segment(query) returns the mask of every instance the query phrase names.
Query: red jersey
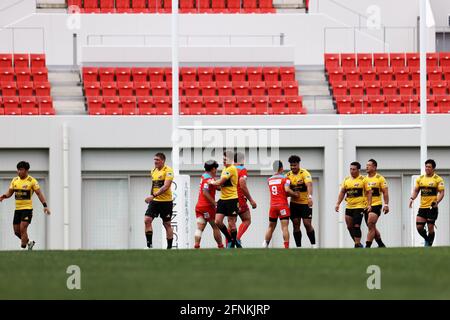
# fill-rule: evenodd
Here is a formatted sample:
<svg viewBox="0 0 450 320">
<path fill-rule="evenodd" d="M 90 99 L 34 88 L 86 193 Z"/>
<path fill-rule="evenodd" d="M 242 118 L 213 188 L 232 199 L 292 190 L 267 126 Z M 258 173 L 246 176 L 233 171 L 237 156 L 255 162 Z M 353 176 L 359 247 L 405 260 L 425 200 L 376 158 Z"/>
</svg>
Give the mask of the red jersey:
<svg viewBox="0 0 450 320">
<path fill-rule="evenodd" d="M 289 207 L 288 203 L 287 194 L 284 186 L 290 186 L 290 181 L 285 175 L 281 175 L 277 174 L 272 176 L 268 180 L 269 191 L 271 196 L 270 207 Z"/>
<path fill-rule="evenodd" d="M 241 177 L 245 178 L 246 180 L 247 176 L 247 169 L 242 165 L 238 165 L 240 166 L 236 166 L 238 173 L 238 184 L 237 186 L 239 203 L 245 204 L 244 203 L 247 201 L 243 192 L 239 184 L 239 181 Z"/>
<path fill-rule="evenodd" d="M 215 199 L 216 187 L 212 185 L 209 185 L 208 182 L 213 180 L 213 178 L 208 173 L 204 173 L 201 178 L 198 201 L 197 203 L 197 207 L 209 207 L 212 205 L 211 204 L 206 198 L 203 194 L 203 190 L 208 190 L 212 198 Z"/>
</svg>

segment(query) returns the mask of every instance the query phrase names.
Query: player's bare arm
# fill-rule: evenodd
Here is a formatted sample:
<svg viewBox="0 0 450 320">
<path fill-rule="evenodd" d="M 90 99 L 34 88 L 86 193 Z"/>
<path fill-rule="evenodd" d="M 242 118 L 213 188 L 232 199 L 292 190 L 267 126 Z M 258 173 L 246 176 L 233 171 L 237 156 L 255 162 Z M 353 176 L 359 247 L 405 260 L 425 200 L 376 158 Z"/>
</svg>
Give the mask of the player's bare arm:
<svg viewBox="0 0 450 320">
<path fill-rule="evenodd" d="M 47 206 L 46 200 L 44 195 L 40 189 L 39 189 L 35 191 L 35 192 L 39 199 L 42 204 L 43 204 L 44 208 L 44 213 L 48 215 L 50 215 L 51 211 L 50 210 Z"/>
<path fill-rule="evenodd" d="M 164 185 L 156 192 L 145 199 L 146 204 L 147 203 L 150 203 L 155 198 L 159 196 L 165 192 L 171 187 L 172 181 L 173 180 L 165 180 L 164 183 Z"/>
<path fill-rule="evenodd" d="M 389 212 L 389 196 L 388 187 L 386 187 L 382 189 L 384 204 L 383 210 L 385 214 L 388 214 Z"/>
<path fill-rule="evenodd" d="M 14 190 L 12 189 L 8 189 L 8 191 L 4 194 L 0 196 L 0 202 L 11 197 L 14 193 Z"/>
<path fill-rule="evenodd" d="M 337 202 L 335 207 L 335 211 L 338 213 L 339 213 L 340 205 L 344 199 L 346 192 L 347 191 L 343 188 L 342 187 L 339 193 Z"/>
<path fill-rule="evenodd" d="M 222 186 L 228 179 L 226 177 L 222 177 L 221 179 L 215 181 L 211 180 L 208 184 L 216 186 Z"/>
<path fill-rule="evenodd" d="M 312 199 L 313 193 L 313 186 L 312 182 L 308 182 L 307 184 L 306 182 L 308 197 L 308 205 L 311 209 L 313 206 L 313 197 Z"/>
<path fill-rule="evenodd" d="M 240 187 L 241 188 L 243 193 L 250 203 L 253 209 L 256 209 L 257 205 L 250 193 L 246 183 L 246 179 L 243 177 L 242 177 L 239 179 L 239 183 Z"/>
<path fill-rule="evenodd" d="M 419 193 L 419 187 L 415 187 L 412 194 L 410 198 L 409 207 L 410 208 L 412 208 L 414 200 L 416 199 Z"/>
<path fill-rule="evenodd" d="M 298 198 L 300 196 L 299 192 L 295 192 L 291 190 L 289 186 L 285 186 L 284 188 L 285 188 L 286 193 L 289 197 L 293 197 Z"/>
<path fill-rule="evenodd" d="M 213 198 L 210 194 L 208 190 L 204 189 L 202 192 L 205 198 L 210 202 L 211 206 L 216 207 L 217 205 L 216 201 Z"/>
<path fill-rule="evenodd" d="M 434 207 L 437 207 L 438 205 L 442 200 L 445 194 L 445 191 L 443 190 L 439 191 L 438 192 L 437 199 L 435 204 Z"/>
<path fill-rule="evenodd" d="M 374 191 L 370 190 L 368 190 L 366 191 L 367 205 L 367 212 L 371 212 L 372 208 L 371 203 L 372 205 L 372 192 Z"/>
</svg>

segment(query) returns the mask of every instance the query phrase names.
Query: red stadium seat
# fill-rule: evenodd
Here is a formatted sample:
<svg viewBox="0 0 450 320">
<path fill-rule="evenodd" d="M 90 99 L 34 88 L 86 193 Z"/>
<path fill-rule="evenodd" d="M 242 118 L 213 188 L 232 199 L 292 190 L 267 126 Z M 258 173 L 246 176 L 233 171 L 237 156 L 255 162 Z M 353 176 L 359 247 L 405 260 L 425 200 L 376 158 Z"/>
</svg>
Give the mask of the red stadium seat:
<svg viewBox="0 0 450 320">
<path fill-rule="evenodd" d="M 340 55 L 338 54 L 325 54 L 325 68 L 327 71 L 331 68 L 339 68 L 340 66 Z"/>
<path fill-rule="evenodd" d="M 229 9 L 229 12 L 239 12 L 241 8 L 241 1 L 239 0 L 227 0 L 227 9 Z"/>
<path fill-rule="evenodd" d="M 179 115 L 190 115 L 190 111 L 187 104 L 187 97 L 183 96 L 181 96 L 179 102 Z"/>
<path fill-rule="evenodd" d="M 354 54 L 343 54 L 345 53 L 341 54 L 341 63 L 342 67 L 346 68 L 347 67 L 356 67 L 356 55 Z"/>
<path fill-rule="evenodd" d="M 361 72 L 362 76 L 362 80 L 365 82 L 376 81 L 377 77 L 377 75 L 375 71 L 371 69 L 367 70 L 365 70 Z"/>
<path fill-rule="evenodd" d="M 4 114 L 7 115 L 21 115 L 21 110 L 19 106 L 19 98 L 17 97 L 4 97 L 3 100 L 4 110 Z"/>
<path fill-rule="evenodd" d="M 242 0 L 242 5 L 244 9 L 256 9 L 257 7 L 257 1 L 255 0 Z"/>
<path fill-rule="evenodd" d="M 100 67 L 99 70 L 100 82 L 104 83 L 108 82 L 112 82 L 116 81 L 115 78 L 115 70 L 114 68 L 104 67 Z"/>
<path fill-rule="evenodd" d="M 266 96 L 258 96 L 260 97 L 255 97 L 253 98 L 256 114 L 262 115 L 266 115 L 271 114 L 271 111 L 269 107 L 269 98 Z"/>
<path fill-rule="evenodd" d="M 11 54 L 0 54 L 0 68 L 12 68 L 13 66 L 13 55 Z"/>
<path fill-rule="evenodd" d="M 342 96 L 347 96 L 348 94 L 347 82 L 343 81 L 345 82 L 338 82 L 333 85 L 332 90 L 333 94 L 335 97 Z"/>
<path fill-rule="evenodd" d="M 147 82 L 136 82 L 134 83 L 135 93 L 137 97 L 145 97 L 150 96 L 150 84 Z"/>
<path fill-rule="evenodd" d="M 1 94 L 1 96 L 8 97 L 16 96 L 17 94 L 17 86 L 16 82 L 10 81 L 8 82 L 4 81 L 6 82 L 0 82 Z"/>
<path fill-rule="evenodd" d="M 17 84 L 19 96 L 26 97 L 30 97 L 34 95 L 34 87 L 33 82 L 22 82 Z"/>
<path fill-rule="evenodd" d="M 299 96 L 295 97 L 286 97 L 287 106 L 290 114 L 305 114 L 307 113 L 306 109 L 303 108 L 303 105 L 302 98 Z"/>
<path fill-rule="evenodd" d="M 437 53 L 428 53 L 426 54 L 427 62 L 427 67 L 438 67 L 439 54 Z"/>
<path fill-rule="evenodd" d="M 85 82 L 85 89 L 84 87 L 86 97 L 96 97 L 101 95 L 100 92 L 100 83 L 98 82 L 94 82 L 87 84 Z"/>
<path fill-rule="evenodd" d="M 280 81 L 279 80 L 279 68 L 277 67 L 263 67 L 262 71 L 263 73 L 265 83 L 266 82 Z"/>
<path fill-rule="evenodd" d="M 447 91 L 448 83 L 445 81 L 432 81 L 430 84 L 430 86 L 432 90 L 433 95 L 438 96 L 445 96 L 449 93 Z"/>
<path fill-rule="evenodd" d="M 405 96 L 410 96 L 414 95 L 414 84 L 412 83 L 402 83 L 404 84 L 399 84 L 399 89 L 400 95 Z"/>
<path fill-rule="evenodd" d="M 285 97 L 286 96 L 298 96 L 299 94 L 299 89 L 297 81 L 284 81 L 286 82 L 282 82 L 282 85 Z"/>
<path fill-rule="evenodd" d="M 93 9 L 98 8 L 98 0 L 83 0 L 84 4 L 84 8 L 89 8 Z"/>
<path fill-rule="evenodd" d="M 138 114 L 137 107 L 136 98 L 134 97 L 121 97 L 120 99 L 120 103 L 122 110 L 122 114 L 125 115 L 136 115 Z"/>
<path fill-rule="evenodd" d="M 187 97 L 187 106 L 189 109 L 189 114 L 192 115 L 204 115 L 206 114 L 206 110 L 204 107 L 203 102 L 203 98 L 201 97 Z"/>
<path fill-rule="evenodd" d="M 389 54 L 383 53 L 374 53 L 373 58 L 374 56 L 374 66 L 378 68 L 379 67 L 388 67 L 389 65 Z"/>
<path fill-rule="evenodd" d="M 224 98 L 223 103 L 224 113 L 227 115 L 235 115 L 239 114 L 239 108 L 238 110 L 237 105 L 236 98 L 234 97 L 226 97 L 228 98 Z"/>
<path fill-rule="evenodd" d="M 119 9 L 130 9 L 130 0 L 116 0 L 116 8 Z"/>
<path fill-rule="evenodd" d="M 121 68 L 116 68 L 115 72 L 116 74 L 116 81 L 119 82 L 130 82 L 131 80 L 131 69 L 129 68 L 119 67 Z"/>
<path fill-rule="evenodd" d="M 46 66 L 46 59 L 45 54 L 30 54 L 31 69 L 32 68 L 41 68 Z"/>
<path fill-rule="evenodd" d="M 180 69 L 181 81 L 186 82 L 196 82 L 197 80 L 197 69 L 194 67 L 183 67 Z"/>
<path fill-rule="evenodd" d="M 401 99 L 405 108 L 406 108 L 407 113 L 416 113 L 416 114 L 420 112 L 419 101 L 419 97 L 417 96 L 405 97 L 407 96 L 402 96 Z"/>
<path fill-rule="evenodd" d="M 171 115 L 172 113 L 172 108 L 171 101 L 170 97 L 159 97 L 154 99 L 156 111 L 157 116 L 158 115 Z"/>
<path fill-rule="evenodd" d="M 377 67 L 376 69 L 378 76 L 379 80 L 383 82 L 389 81 L 393 81 L 394 79 L 394 75 L 393 68 L 391 67 Z"/>
<path fill-rule="evenodd" d="M 385 104 L 385 96 L 369 96 L 369 104 L 372 110 L 372 113 L 377 114 L 385 114 L 389 113 L 389 110 Z"/>
<path fill-rule="evenodd" d="M 249 83 L 251 94 L 253 96 L 264 96 L 266 95 L 266 91 L 265 82 L 259 81 L 253 81 Z"/>
<path fill-rule="evenodd" d="M 101 82 L 102 96 L 107 97 L 115 97 L 117 94 L 117 83 L 115 82 Z"/>
<path fill-rule="evenodd" d="M 366 90 L 366 94 L 369 95 L 381 95 L 381 87 L 379 82 L 374 82 L 369 84 L 368 84 L 365 86 Z"/>
<path fill-rule="evenodd" d="M 101 97 L 88 97 L 87 100 L 88 109 L 88 113 L 91 115 L 104 115 L 105 113 L 105 111 L 103 105 L 103 98 Z"/>
<path fill-rule="evenodd" d="M 385 96 L 390 95 L 397 95 L 398 93 L 398 86 L 396 81 L 391 81 L 389 82 L 382 82 L 383 93 Z"/>
<path fill-rule="evenodd" d="M 141 82 L 147 82 L 148 80 L 148 68 L 142 67 L 135 67 L 137 68 L 132 68 L 131 72 L 132 76 L 132 79 L 134 83 Z"/>
<path fill-rule="evenodd" d="M 226 8 L 225 4 L 225 0 L 211 0 L 211 6 L 213 10 L 218 10 L 218 12 L 224 11 L 225 7 Z"/>
<path fill-rule="evenodd" d="M 236 96 L 249 96 L 250 94 L 250 92 L 249 83 L 245 81 L 242 81 L 238 82 L 232 82 L 233 89 L 235 97 Z"/>
<path fill-rule="evenodd" d="M 329 82 L 332 84 L 336 82 L 341 82 L 345 81 L 344 76 L 344 74 L 342 70 L 335 70 L 331 72 L 330 72 L 328 76 L 329 78 Z"/>
<path fill-rule="evenodd" d="M 139 115 L 156 115 L 156 109 L 153 102 L 153 98 L 149 97 L 144 97 L 142 98 L 138 98 L 138 109 Z"/>
<path fill-rule="evenodd" d="M 358 53 L 357 56 L 357 63 L 358 67 L 369 67 L 371 68 L 373 64 L 373 59 L 372 54 L 368 53 Z"/>
<path fill-rule="evenodd" d="M 436 113 L 440 113 L 439 105 L 438 107 L 436 104 L 436 97 L 432 96 L 429 96 L 427 99 L 427 112 L 432 114 Z"/>
<path fill-rule="evenodd" d="M 359 68 L 353 67 L 350 69 L 345 69 L 344 67 L 344 71 L 347 83 L 348 82 L 353 82 L 360 81 L 361 79 L 360 71 Z"/>
<path fill-rule="evenodd" d="M 118 82 L 118 87 L 117 85 L 118 91 L 118 95 L 121 96 L 125 96 L 127 97 L 134 96 L 134 87 L 133 82 Z"/>
<path fill-rule="evenodd" d="M 0 82 L 14 82 L 15 80 L 15 73 L 13 68 L 2 68 L 4 69 L 0 69 Z"/>
<path fill-rule="evenodd" d="M 199 67 L 197 71 L 198 73 L 199 82 L 210 82 L 214 81 L 214 68 L 210 67 Z"/>
<path fill-rule="evenodd" d="M 230 74 L 229 76 L 230 68 L 228 67 L 215 67 L 214 69 L 215 81 L 217 82 L 221 82 L 230 81 Z"/>
<path fill-rule="evenodd" d="M 405 53 L 391 53 L 390 56 L 390 65 L 393 67 L 404 67 L 406 66 Z"/>
<path fill-rule="evenodd" d="M 364 95 L 364 86 L 358 83 L 354 83 L 349 86 L 349 92 L 351 96 L 360 96 Z"/>
<path fill-rule="evenodd" d="M 446 96 L 438 96 L 436 99 L 436 103 L 441 113 L 450 113 L 450 97 Z"/>
<path fill-rule="evenodd" d="M 214 82 L 201 82 L 199 83 L 201 90 L 202 96 L 205 96 L 212 97 L 216 96 L 216 90 L 217 92 L 216 83 Z"/>
<path fill-rule="evenodd" d="M 237 104 L 240 114 L 244 114 L 251 115 L 256 114 L 256 110 L 254 107 L 251 97 L 237 97 Z"/>
<path fill-rule="evenodd" d="M 196 8 L 198 8 L 199 12 L 209 12 L 206 10 L 211 10 L 211 4 L 210 0 L 194 0 L 196 4 Z"/>
<path fill-rule="evenodd" d="M 448 52 L 443 52 L 439 53 L 439 65 L 444 68 L 445 67 L 450 67 L 450 53 Z"/>
<path fill-rule="evenodd" d="M 94 67 L 83 67 L 83 72 L 82 70 L 83 77 L 83 81 L 86 82 L 94 82 L 98 81 L 98 68 Z"/>
<path fill-rule="evenodd" d="M 221 103 L 220 102 L 220 98 L 218 97 L 206 97 L 208 98 L 204 98 L 206 114 L 211 115 L 220 115 L 224 113 L 223 107 Z"/>
<path fill-rule="evenodd" d="M 123 113 L 122 109 L 120 106 L 120 101 L 118 97 L 109 97 L 104 99 L 105 109 L 105 114 L 108 115 L 122 115 Z"/>
<path fill-rule="evenodd" d="M 231 82 L 227 82 L 229 81 L 225 82 L 217 82 L 218 95 L 224 97 L 228 97 L 233 95 L 233 91 Z"/>
<path fill-rule="evenodd" d="M 167 96 L 168 94 L 167 86 L 166 83 L 162 82 L 156 83 L 151 82 L 150 85 L 152 91 L 152 95 L 156 97 L 158 97 Z"/>
<path fill-rule="evenodd" d="M 194 7 L 194 0 L 179 0 L 179 5 L 180 9 L 193 9 Z"/>
<path fill-rule="evenodd" d="M 148 73 L 150 82 L 155 83 L 160 83 L 165 81 L 164 78 L 165 74 L 164 73 L 164 68 L 153 67 L 149 67 L 151 68 L 148 68 Z"/>
<path fill-rule="evenodd" d="M 410 71 L 408 67 L 397 67 L 399 68 L 394 68 L 395 80 L 398 81 L 409 81 L 410 79 Z"/>
<path fill-rule="evenodd" d="M 37 106 L 36 101 L 36 97 L 28 96 L 30 97 L 19 97 L 21 107 L 36 108 Z"/>
<path fill-rule="evenodd" d="M 336 97 L 336 107 L 339 114 L 346 114 L 355 113 L 353 108 L 351 99 L 347 97 Z"/>
<path fill-rule="evenodd" d="M 30 60 L 29 54 L 13 54 L 14 63 L 14 67 L 17 68 L 28 68 L 30 67 L 30 63 L 29 58 Z"/>
<path fill-rule="evenodd" d="M 100 0 L 100 7 L 101 11 L 106 13 L 107 12 L 115 12 L 115 0 Z"/>
<path fill-rule="evenodd" d="M 276 82 L 266 82 L 266 86 L 268 95 L 271 96 L 282 96 L 283 94 L 283 90 L 282 83 L 278 81 L 274 81 Z"/>
<path fill-rule="evenodd" d="M 369 104 L 369 100 L 368 96 L 354 96 L 353 99 L 352 104 L 355 109 L 355 113 L 360 114 L 371 114 L 372 112 L 371 106 Z"/>
<path fill-rule="evenodd" d="M 288 106 L 287 108 L 286 98 L 282 96 L 278 96 L 280 97 L 271 97 L 269 98 L 271 110 L 273 114 L 283 115 L 291 113 L 289 111 L 289 110 Z"/>
<path fill-rule="evenodd" d="M 188 96 L 195 97 L 200 96 L 200 87 L 198 82 L 183 82 L 183 88 L 185 92 L 185 95 Z"/>
<path fill-rule="evenodd" d="M 23 82 L 27 82 L 31 81 L 31 73 L 29 68 L 16 68 L 15 72 L 17 81 L 18 83 Z"/>
<path fill-rule="evenodd" d="M 231 81 L 234 82 L 244 82 L 248 80 L 246 78 L 247 74 L 247 69 L 244 67 L 231 67 L 230 69 Z"/>
<path fill-rule="evenodd" d="M 173 83 L 172 82 L 172 69 L 171 67 L 167 67 L 163 69 L 164 71 L 164 75 L 165 81 L 169 84 Z"/>
<path fill-rule="evenodd" d="M 420 65 L 420 54 L 416 53 L 406 53 L 406 56 L 407 66 L 412 67 L 419 67 Z"/>
<path fill-rule="evenodd" d="M 387 106 L 389 110 L 390 113 L 395 114 L 403 114 L 407 113 L 407 109 L 406 108 L 403 104 L 399 97 L 388 97 L 387 100 Z"/>
<path fill-rule="evenodd" d="M 55 111 L 53 105 L 53 101 L 52 97 L 38 97 L 37 100 L 38 105 L 39 109 L 39 113 L 42 115 L 55 115 Z"/>
<path fill-rule="evenodd" d="M 280 77 L 281 81 L 295 81 L 296 76 L 295 75 L 295 67 L 280 67 Z"/>
<path fill-rule="evenodd" d="M 27 115 L 29 116 L 34 115 L 38 115 L 40 114 L 39 109 L 36 105 L 35 103 L 34 106 L 27 106 L 29 105 L 23 106 L 21 108 L 21 114 L 23 115 Z"/>
<path fill-rule="evenodd" d="M 48 82 L 48 71 L 46 67 L 40 67 L 42 68 L 37 67 L 39 68 L 32 68 L 31 71 L 33 78 L 33 80 L 35 84 L 39 82 Z"/>
<path fill-rule="evenodd" d="M 427 74 L 428 80 L 431 81 L 439 81 L 443 80 L 443 69 L 440 67 L 433 67 L 429 69 L 428 68 Z"/>
<path fill-rule="evenodd" d="M 42 82 L 38 83 L 35 82 L 34 87 L 35 85 L 35 92 L 36 96 L 45 97 L 51 96 L 51 88 L 50 83 L 46 82 Z"/>
</svg>

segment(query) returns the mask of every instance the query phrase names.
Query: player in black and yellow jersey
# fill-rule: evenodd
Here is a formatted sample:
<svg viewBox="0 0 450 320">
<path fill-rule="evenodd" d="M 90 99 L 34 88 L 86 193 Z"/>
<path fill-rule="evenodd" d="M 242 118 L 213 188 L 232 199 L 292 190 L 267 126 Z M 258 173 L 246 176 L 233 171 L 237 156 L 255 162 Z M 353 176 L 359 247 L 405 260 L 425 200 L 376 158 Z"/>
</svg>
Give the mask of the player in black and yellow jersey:
<svg viewBox="0 0 450 320">
<path fill-rule="evenodd" d="M 382 211 L 386 214 L 389 213 L 389 199 L 388 186 L 385 178 L 381 175 L 377 173 L 377 162 L 373 159 L 369 159 L 366 165 L 367 178 L 372 191 L 372 197 L 371 212 L 365 212 L 364 215 L 365 221 L 368 227 L 368 231 L 366 243 L 366 248 L 370 248 L 374 239 L 377 243 L 379 247 L 385 247 L 381 237 L 380 231 L 376 228 L 376 224 L 380 216 Z M 383 194 L 384 206 L 383 205 L 382 196 Z"/>
<path fill-rule="evenodd" d="M 160 216 L 163 222 L 163 225 L 166 231 L 167 245 L 167 249 L 171 249 L 173 241 L 173 232 L 171 224 L 171 220 L 173 211 L 173 203 L 171 185 L 174 178 L 174 172 L 169 166 L 165 165 L 166 157 L 164 153 L 157 153 L 154 157 L 154 163 L 155 167 L 151 172 L 152 184 L 151 191 L 151 195 L 145 199 L 145 202 L 149 204 L 145 216 L 145 232 L 148 248 L 152 248 L 152 234 L 153 236 L 152 223 L 153 219 Z"/>
<path fill-rule="evenodd" d="M 238 169 L 233 165 L 234 161 L 234 151 L 225 151 L 223 155 L 223 160 L 224 168 L 222 171 L 220 179 L 216 181 L 211 181 L 210 184 L 221 187 L 221 195 L 217 205 L 217 209 L 215 223 L 228 240 L 227 247 L 232 248 L 236 246 L 241 247 L 237 242 L 236 218 L 239 211 L 238 204 L 238 193 L 237 189 L 238 183 Z M 228 220 L 230 231 L 230 233 L 223 222 L 225 216 L 232 218 Z"/>
<path fill-rule="evenodd" d="M 430 159 L 425 162 L 425 175 L 422 175 L 416 179 L 415 186 L 410 199 L 409 207 L 412 208 L 413 202 L 417 197 L 420 190 L 421 198 L 420 206 L 416 220 L 416 225 L 418 232 L 425 240 L 425 246 L 432 246 L 435 238 L 435 229 L 434 231 L 435 222 L 438 217 L 438 206 L 445 194 L 445 187 L 443 178 L 435 173 L 436 163 L 434 160 Z M 425 224 L 427 225 L 428 233 L 425 229 Z"/>
<path fill-rule="evenodd" d="M 340 205 L 345 196 L 346 204 L 346 216 L 345 218 L 348 230 L 355 244 L 355 248 L 364 248 L 360 241 L 362 236 L 361 231 L 361 224 L 364 212 L 371 212 L 372 195 L 372 191 L 367 178 L 360 174 L 361 165 L 357 162 L 352 162 L 350 166 L 350 176 L 345 178 L 341 186 L 337 202 L 334 210 L 339 213 Z"/>
<path fill-rule="evenodd" d="M 312 197 L 313 189 L 311 174 L 305 169 L 300 167 L 300 157 L 296 155 L 291 155 L 288 160 L 290 164 L 291 171 L 287 172 L 287 177 L 290 181 L 290 189 L 295 192 L 299 192 L 299 198 L 291 197 L 290 206 L 290 217 L 293 223 L 293 233 L 296 244 L 297 247 L 301 247 L 301 242 L 302 234 L 300 229 L 302 220 L 311 244 L 314 248 L 316 243 L 315 238 L 315 231 L 312 225 L 312 213 L 313 201 Z"/>
<path fill-rule="evenodd" d="M 48 215 L 50 214 L 50 210 L 47 205 L 45 197 L 41 190 L 37 180 L 28 174 L 30 167 L 30 163 L 22 161 L 17 164 L 17 172 L 18 176 L 12 179 L 9 189 L 6 193 L 0 196 L 0 202 L 10 197 L 15 193 L 15 200 L 16 204 L 13 222 L 13 227 L 15 235 L 21 240 L 21 246 L 24 250 L 28 245 L 28 250 L 32 250 L 33 246 L 35 245 L 35 241 L 29 240 L 27 230 L 32 220 L 33 212 L 32 196 L 35 192 L 44 207 L 44 213 Z"/>
</svg>

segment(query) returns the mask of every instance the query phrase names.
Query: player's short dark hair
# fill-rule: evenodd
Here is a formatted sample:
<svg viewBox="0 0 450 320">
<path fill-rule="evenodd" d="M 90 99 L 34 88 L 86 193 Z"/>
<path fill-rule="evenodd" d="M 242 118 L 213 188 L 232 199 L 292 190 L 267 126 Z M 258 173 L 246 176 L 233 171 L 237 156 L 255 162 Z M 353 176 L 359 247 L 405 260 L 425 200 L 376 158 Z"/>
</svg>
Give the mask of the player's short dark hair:
<svg viewBox="0 0 450 320">
<path fill-rule="evenodd" d="M 376 167 L 377 167 L 377 161 L 373 159 L 371 159 L 367 161 L 370 162 Z"/>
<path fill-rule="evenodd" d="M 355 161 L 356 162 L 353 162 L 349 165 L 354 166 L 356 166 L 359 171 L 361 168 L 361 164 L 360 163 Z"/>
<path fill-rule="evenodd" d="M 278 172 L 279 170 L 283 168 L 283 164 L 282 161 L 278 160 L 275 160 L 273 163 L 273 168 L 274 172 Z"/>
<path fill-rule="evenodd" d="M 234 161 L 235 154 L 234 151 L 230 150 L 226 150 L 225 152 L 224 150 L 223 156 Z"/>
<path fill-rule="evenodd" d="M 431 164 L 432 168 L 435 169 L 436 167 L 436 162 L 432 159 L 428 159 L 425 163 L 425 165 L 430 164 Z"/>
<path fill-rule="evenodd" d="M 243 163 L 245 159 L 245 154 L 241 152 L 238 152 L 234 154 L 234 162 L 237 163 Z"/>
<path fill-rule="evenodd" d="M 288 160 L 289 163 L 291 164 L 296 163 L 300 163 L 301 159 L 299 156 L 295 155 L 291 155 Z"/>
<path fill-rule="evenodd" d="M 24 161 L 20 161 L 17 165 L 17 168 L 18 170 L 21 169 L 29 170 L 30 168 L 30 164 L 28 162 Z"/>
<path fill-rule="evenodd" d="M 157 157 L 163 160 L 164 162 L 166 159 L 166 157 L 164 153 L 159 152 L 155 154 L 155 157 Z"/>
<path fill-rule="evenodd" d="M 204 167 L 205 171 L 209 172 L 214 168 L 218 169 L 217 168 L 219 167 L 218 163 L 214 160 L 207 160 L 209 161 L 205 162 Z"/>
</svg>

